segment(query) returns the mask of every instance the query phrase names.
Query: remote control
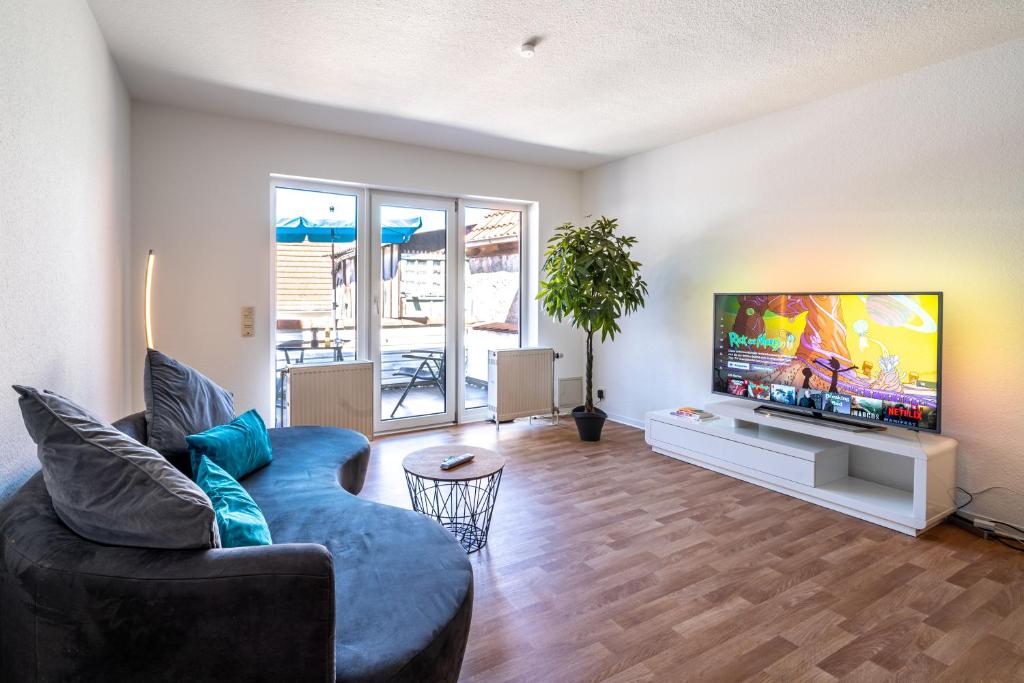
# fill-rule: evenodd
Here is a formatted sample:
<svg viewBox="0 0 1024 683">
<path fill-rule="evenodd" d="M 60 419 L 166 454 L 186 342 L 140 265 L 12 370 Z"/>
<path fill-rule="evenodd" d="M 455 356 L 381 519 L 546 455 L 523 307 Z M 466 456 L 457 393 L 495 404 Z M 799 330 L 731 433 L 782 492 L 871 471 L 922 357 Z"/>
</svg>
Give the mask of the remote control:
<svg viewBox="0 0 1024 683">
<path fill-rule="evenodd" d="M 442 470 L 448 470 L 473 460 L 474 455 L 470 453 L 465 453 L 460 455 L 447 457 L 440 465 Z"/>
</svg>

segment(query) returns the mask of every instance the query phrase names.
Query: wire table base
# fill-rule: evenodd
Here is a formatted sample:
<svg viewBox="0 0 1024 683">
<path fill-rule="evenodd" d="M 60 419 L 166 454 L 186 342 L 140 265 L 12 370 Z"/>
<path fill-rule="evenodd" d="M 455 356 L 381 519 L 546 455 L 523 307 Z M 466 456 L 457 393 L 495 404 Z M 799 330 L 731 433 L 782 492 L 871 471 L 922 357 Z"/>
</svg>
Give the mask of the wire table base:
<svg viewBox="0 0 1024 683">
<path fill-rule="evenodd" d="M 503 470 L 499 470 L 480 478 L 465 480 L 441 480 L 428 478 L 406 471 L 406 478 L 413 509 L 435 520 L 451 532 L 468 554 L 483 549 L 487 542 L 489 528 Z"/>
</svg>

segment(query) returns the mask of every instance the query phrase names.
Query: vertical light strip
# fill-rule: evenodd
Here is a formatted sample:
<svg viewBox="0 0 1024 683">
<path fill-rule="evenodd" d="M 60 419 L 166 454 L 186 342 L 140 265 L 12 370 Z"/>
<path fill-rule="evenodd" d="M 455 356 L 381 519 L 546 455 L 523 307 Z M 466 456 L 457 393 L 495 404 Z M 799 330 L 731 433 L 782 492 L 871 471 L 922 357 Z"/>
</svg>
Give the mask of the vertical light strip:
<svg viewBox="0 0 1024 683">
<path fill-rule="evenodd" d="M 149 250 L 147 259 L 145 283 L 145 327 L 147 348 L 154 349 L 154 344 L 152 326 L 152 290 L 155 260 L 155 254 L 153 250 Z"/>
</svg>

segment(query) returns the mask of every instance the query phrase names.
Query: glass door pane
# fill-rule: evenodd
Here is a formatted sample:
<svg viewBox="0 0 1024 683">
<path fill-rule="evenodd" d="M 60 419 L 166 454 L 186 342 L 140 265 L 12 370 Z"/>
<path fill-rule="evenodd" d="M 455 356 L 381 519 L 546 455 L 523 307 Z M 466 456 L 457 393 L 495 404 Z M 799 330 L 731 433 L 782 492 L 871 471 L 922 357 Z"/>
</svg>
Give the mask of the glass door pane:
<svg viewBox="0 0 1024 683">
<path fill-rule="evenodd" d="M 478 207 L 465 207 L 466 232 L 463 271 L 464 301 L 464 409 L 486 407 L 487 387 L 488 351 L 520 347 L 520 250 L 523 215 L 521 211 Z"/>
<path fill-rule="evenodd" d="M 451 222 L 454 217 L 454 205 L 452 201 L 409 198 L 384 197 L 374 200 L 376 249 L 380 251 L 376 301 L 379 316 L 375 347 L 379 370 L 380 423 L 383 429 L 450 422 L 454 420 L 453 403 L 448 400 L 449 387 L 448 364 L 453 342 L 448 323 L 450 311 L 448 254 Z"/>
<path fill-rule="evenodd" d="M 355 358 L 356 312 L 355 272 L 357 223 L 357 196 L 313 188 L 280 186 L 274 188 L 275 294 L 275 379 L 278 423 L 283 415 L 283 394 L 282 369 L 288 365 L 335 362 Z"/>
</svg>

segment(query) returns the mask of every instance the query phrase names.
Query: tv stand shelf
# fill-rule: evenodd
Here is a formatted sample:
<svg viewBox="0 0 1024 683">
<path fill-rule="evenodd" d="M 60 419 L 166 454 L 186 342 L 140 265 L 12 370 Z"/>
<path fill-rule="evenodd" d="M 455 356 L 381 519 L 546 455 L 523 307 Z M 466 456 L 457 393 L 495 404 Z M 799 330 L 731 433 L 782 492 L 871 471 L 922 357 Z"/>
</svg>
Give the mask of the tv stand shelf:
<svg viewBox="0 0 1024 683">
<path fill-rule="evenodd" d="M 914 536 L 954 512 L 956 440 L 945 437 L 896 429 L 879 432 L 855 432 L 754 412 L 757 405 L 739 399 L 710 404 L 707 409 L 720 417 L 700 424 L 671 414 L 668 410 L 651 412 L 646 415 L 646 439 L 654 451 Z"/>
</svg>

